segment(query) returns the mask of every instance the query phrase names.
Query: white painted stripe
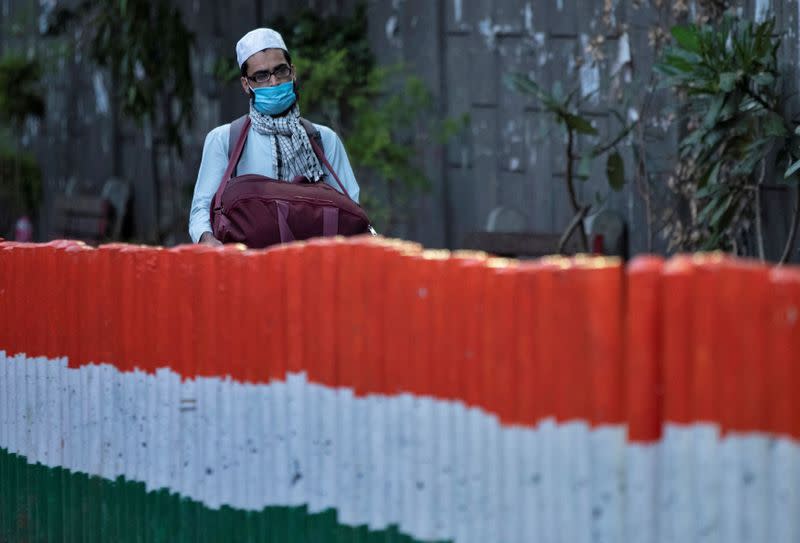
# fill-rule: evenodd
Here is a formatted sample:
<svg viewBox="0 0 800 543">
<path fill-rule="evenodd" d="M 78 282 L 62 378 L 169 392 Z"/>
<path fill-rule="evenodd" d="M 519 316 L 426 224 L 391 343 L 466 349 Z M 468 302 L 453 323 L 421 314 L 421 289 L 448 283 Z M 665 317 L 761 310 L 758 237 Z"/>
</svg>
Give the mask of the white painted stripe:
<svg viewBox="0 0 800 543">
<path fill-rule="evenodd" d="M 720 522 L 720 540 L 726 543 L 741 543 L 742 497 L 742 484 L 738 477 L 721 477 Z M 741 458 L 741 440 L 724 440 L 720 447 L 719 461 L 722 473 L 737 473 L 739 469 L 739 458 Z"/>
<path fill-rule="evenodd" d="M 302 373 L 265 385 L 243 384 L 220 378 L 184 380 L 171 371 L 123 373 L 108 365 L 69 369 L 64 359 L 51 360 L 8 357 L 0 350 L 0 447 L 35 462 L 114 479 L 119 476 L 144 483 L 149 490 L 165 488 L 214 508 L 224 505 L 246 510 L 259 510 L 268 505 L 308 505 L 311 512 L 335 508 L 342 523 L 381 529 L 393 524 L 415 539 L 451 539 L 459 542 L 510 541 L 794 541 L 800 534 L 800 447 L 795 441 L 756 434 L 721 436 L 711 425 L 666 426 L 663 441 L 650 445 L 626 444 L 624 427 L 591 428 L 582 421 L 559 425 L 549 418 L 536 428 L 501 427 L 496 416 L 460 403 L 409 395 L 356 398 L 351 391 L 310 384 Z"/>
<path fill-rule="evenodd" d="M 619 474 L 624 473 L 626 442 L 625 429 L 614 426 L 603 426 L 593 430 L 590 434 L 591 474 L 591 512 L 592 522 L 591 540 L 600 543 L 612 543 L 623 540 L 623 524 L 624 506 L 619 488 L 621 482 Z"/>
<path fill-rule="evenodd" d="M 660 447 L 656 444 L 628 444 L 626 448 L 626 468 L 627 476 L 625 484 L 627 490 L 626 499 L 626 506 L 624 514 L 625 530 L 624 541 L 634 543 L 638 542 L 645 543 L 656 541 L 658 531 L 659 511 L 656 498 L 657 492 L 657 462 L 659 457 Z"/>
<path fill-rule="evenodd" d="M 800 537 L 800 500 L 798 484 L 799 480 L 800 460 L 797 453 L 797 444 L 785 438 L 770 439 L 769 447 L 771 459 L 768 475 L 768 500 L 769 506 L 767 520 L 768 534 L 767 541 L 798 541 Z"/>
<path fill-rule="evenodd" d="M 693 454 L 692 463 L 694 467 L 693 476 L 695 487 L 693 506 L 695 517 L 693 529 L 693 540 L 705 543 L 725 543 L 720 540 L 721 530 L 721 512 L 720 507 L 722 487 L 721 483 L 720 456 L 720 431 L 718 426 L 710 424 L 693 424 L 692 428 L 693 438 Z"/>
<path fill-rule="evenodd" d="M 737 478 L 740 484 L 750 487 L 742 495 L 743 506 L 741 523 L 742 541 L 749 543 L 756 543 L 769 540 L 767 536 L 767 529 L 768 511 L 770 507 L 768 496 L 768 490 L 770 486 L 768 462 L 770 458 L 770 448 L 774 441 L 762 435 L 741 435 L 741 452 L 739 470 L 741 477 Z M 787 483 L 797 488 L 799 481 L 786 474 Z M 786 541 L 797 541 L 800 534 L 795 533 L 795 537 Z M 797 519 L 797 507 L 795 506 L 793 517 Z"/>
</svg>

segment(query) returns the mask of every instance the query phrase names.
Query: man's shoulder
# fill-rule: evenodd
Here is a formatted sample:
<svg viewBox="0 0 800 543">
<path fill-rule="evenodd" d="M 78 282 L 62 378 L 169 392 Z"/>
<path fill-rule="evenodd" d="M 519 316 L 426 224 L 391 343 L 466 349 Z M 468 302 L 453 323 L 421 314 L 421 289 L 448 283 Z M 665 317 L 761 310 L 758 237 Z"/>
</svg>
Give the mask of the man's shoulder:
<svg viewBox="0 0 800 543">
<path fill-rule="evenodd" d="M 323 141 L 335 140 L 339 137 L 334 130 L 327 126 L 309 120 L 315 128 L 319 131 Z"/>
<path fill-rule="evenodd" d="M 206 140 L 222 139 L 224 138 L 227 142 L 228 132 L 230 127 L 230 123 L 227 123 L 216 127 L 209 131 L 206 137 Z"/>
</svg>

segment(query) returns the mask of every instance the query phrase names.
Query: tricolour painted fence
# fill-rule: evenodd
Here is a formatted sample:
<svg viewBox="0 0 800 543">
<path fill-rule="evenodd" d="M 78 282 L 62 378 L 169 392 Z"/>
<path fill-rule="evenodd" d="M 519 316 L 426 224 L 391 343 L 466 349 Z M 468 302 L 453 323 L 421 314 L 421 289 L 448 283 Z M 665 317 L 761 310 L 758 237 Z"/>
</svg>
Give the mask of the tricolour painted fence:
<svg viewBox="0 0 800 543">
<path fill-rule="evenodd" d="M 43 245 L 0 244 L 0 541 L 296 541 L 779 542 L 800 541 L 800 333 L 800 272 L 711 256 L 636 259 L 626 267 L 605 258 L 548 259 L 525 263 L 425 250 L 407 243 L 364 239 L 319 241 L 262 251 L 186 246 L 169 249 L 120 245 L 92 248 L 64 241 Z"/>
</svg>

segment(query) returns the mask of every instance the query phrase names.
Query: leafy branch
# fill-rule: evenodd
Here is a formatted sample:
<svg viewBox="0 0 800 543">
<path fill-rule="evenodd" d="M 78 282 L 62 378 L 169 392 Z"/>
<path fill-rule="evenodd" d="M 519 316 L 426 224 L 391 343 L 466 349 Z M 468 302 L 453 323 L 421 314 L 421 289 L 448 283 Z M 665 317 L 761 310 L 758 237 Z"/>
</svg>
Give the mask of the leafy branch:
<svg viewBox="0 0 800 543">
<path fill-rule="evenodd" d="M 45 103 L 41 91 L 41 68 L 39 62 L 14 53 L 7 53 L 0 60 L 0 133 L 4 140 L 0 146 L 0 197 L 7 201 L 11 217 L 21 213 L 35 213 L 41 197 L 41 172 L 36 160 L 35 156 L 22 150 L 20 140 L 25 122 L 30 118 L 41 118 L 45 112 Z M 4 231 L 9 225 L 3 223 L 0 227 Z"/>
<path fill-rule="evenodd" d="M 674 178 L 676 189 L 690 204 L 690 224 L 686 230 L 676 230 L 678 248 L 686 250 L 735 249 L 749 232 L 755 218 L 757 245 L 763 247 L 760 231 L 761 208 L 758 195 L 769 156 L 776 150 L 779 156 L 799 147 L 792 145 L 792 129 L 783 117 L 783 101 L 777 59 L 781 38 L 775 37 L 775 19 L 770 19 L 758 24 L 728 15 L 718 24 L 675 26 L 671 31 L 675 43 L 666 49 L 656 68 L 663 76 L 663 86 L 671 88 L 684 97 L 685 121 L 688 132 L 679 145 L 679 161 Z M 790 164 L 784 176 L 790 180 L 797 170 Z"/>
<path fill-rule="evenodd" d="M 520 73 L 511 73 L 504 77 L 505 84 L 511 89 L 521 94 L 532 96 L 555 120 L 557 125 L 562 126 L 566 133 L 566 143 L 564 151 L 566 169 L 565 182 L 570 202 L 574 215 L 559 244 L 559 252 L 563 252 L 572 233 L 577 230 L 583 250 L 588 251 L 588 245 L 583 222 L 591 207 L 580 202 L 575 189 L 575 178 L 585 181 L 590 175 L 592 161 L 606 154 L 606 173 L 609 186 L 614 191 L 620 191 L 625 183 L 625 171 L 623 158 L 616 148 L 628 135 L 637 123 L 626 123 L 624 118 L 617 112 L 613 112 L 620 121 L 623 127 L 615 136 L 606 141 L 596 142 L 589 151 L 581 156 L 574 151 L 580 137 L 597 139 L 599 133 L 589 120 L 579 112 L 580 101 L 578 94 L 579 89 L 575 89 L 566 96 L 562 96 L 556 85 L 554 92 L 547 92 L 526 74 Z"/>
</svg>

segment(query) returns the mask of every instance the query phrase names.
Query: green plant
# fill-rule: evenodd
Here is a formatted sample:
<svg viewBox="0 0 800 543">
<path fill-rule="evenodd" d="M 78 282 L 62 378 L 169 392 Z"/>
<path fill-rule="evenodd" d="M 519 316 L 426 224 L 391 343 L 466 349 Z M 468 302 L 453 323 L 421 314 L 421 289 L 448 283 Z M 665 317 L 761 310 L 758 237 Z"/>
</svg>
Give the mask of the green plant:
<svg viewBox="0 0 800 543">
<path fill-rule="evenodd" d="M 777 56 L 782 37 L 775 37 L 775 19 L 757 23 L 726 15 L 718 25 L 705 24 L 673 27 L 671 31 L 675 43 L 666 49 L 656 67 L 664 76 L 663 84 L 675 90 L 682 99 L 687 134 L 679 144 L 679 162 L 670 184 L 688 206 L 686 225 L 677 221 L 671 233 L 671 246 L 680 250 L 719 249 L 742 253 L 754 222 L 759 257 L 764 258 L 761 228 L 760 187 L 768 170 L 776 165 L 770 162 L 772 154 L 786 149 L 793 134 L 783 117 L 783 100 Z"/>
<path fill-rule="evenodd" d="M 41 200 L 42 193 L 41 180 L 41 171 L 35 156 L 28 152 L 22 152 L 3 146 L 0 150 L 0 198 L 8 203 L 12 210 L 12 216 L 27 212 L 35 214 Z M 2 224 L 2 230 L 8 229 L 9 224 Z"/>
<path fill-rule="evenodd" d="M 559 243 L 559 252 L 563 252 L 567 242 L 574 231 L 578 231 L 582 248 L 588 251 L 588 246 L 583 221 L 591 208 L 591 204 L 587 204 L 579 201 L 575 187 L 575 179 L 584 181 L 589 178 L 592 161 L 606 154 L 606 173 L 609 186 L 612 190 L 619 191 L 625 185 L 625 172 L 623 159 L 616 147 L 634 128 L 635 123 L 627 123 L 619 113 L 613 110 L 611 112 L 619 121 L 622 127 L 615 136 L 606 141 L 597 141 L 599 134 L 588 118 L 580 113 L 581 98 L 577 88 L 564 97 L 560 84 L 555 84 L 552 92 L 547 92 L 526 74 L 520 73 L 512 73 L 505 76 L 504 81 L 512 90 L 535 98 L 547 113 L 554 117 L 556 124 L 563 127 L 567 137 L 564 151 L 566 168 L 565 181 L 574 216 Z M 589 138 L 593 143 L 587 152 L 581 155 L 576 151 L 580 138 Z"/>
<path fill-rule="evenodd" d="M 22 149 L 21 136 L 25 122 L 32 117 L 42 117 L 46 107 L 40 89 L 41 70 L 38 62 L 16 54 L 8 53 L 0 59 L 0 198 L 8 208 L 8 220 L 22 213 L 35 214 L 41 198 L 41 173 L 35 157 Z M 3 222 L 0 226 L 3 232 L 10 227 L 10 223 Z"/>
<path fill-rule="evenodd" d="M 191 126 L 194 113 L 194 86 L 191 68 L 191 51 L 195 38 L 185 25 L 179 8 L 175 0 L 83 0 L 74 5 L 59 7 L 52 13 L 48 35 L 77 36 L 72 46 L 85 52 L 99 66 L 108 69 L 113 106 L 119 113 L 141 125 L 146 124 L 154 135 L 150 148 L 156 202 L 157 234 L 160 239 L 185 219 L 179 208 L 182 197 L 178 178 L 169 175 L 173 211 L 172 224 L 162 225 L 161 220 L 163 165 L 162 154 L 168 157 L 167 168 L 172 173 L 172 150 L 180 157 L 183 150 L 183 135 Z M 69 32 L 80 26 L 81 32 Z"/>
<path fill-rule="evenodd" d="M 170 0 L 83 0 L 74 7 L 59 7 L 47 32 L 52 35 L 64 34 L 70 27 L 80 25 L 83 30 L 75 45 L 86 50 L 97 65 L 109 69 L 111 85 L 125 115 L 139 122 L 146 121 L 163 130 L 167 143 L 181 153 L 183 144 L 182 129 L 191 125 L 193 113 L 193 97 L 194 89 L 190 63 L 190 57 L 194 36 L 184 24 L 179 8 Z"/>
<path fill-rule="evenodd" d="M 329 126 L 343 138 L 352 165 L 358 169 L 362 203 L 379 231 L 390 231 L 405 218 L 402 212 L 404 205 L 412 195 L 428 188 L 430 184 L 417 159 L 420 147 L 442 143 L 465 126 L 469 118 L 438 120 L 431 95 L 420 78 L 409 74 L 403 66 L 377 67 L 367 39 L 367 21 L 365 4 L 360 4 L 350 16 L 321 16 L 310 10 L 298 11 L 289 16 L 274 19 L 267 24 L 281 33 L 289 46 L 297 72 L 301 112 L 305 116 Z M 230 60 L 219 60 L 214 69 L 216 76 L 225 82 L 239 78 L 239 70 Z"/>
</svg>

